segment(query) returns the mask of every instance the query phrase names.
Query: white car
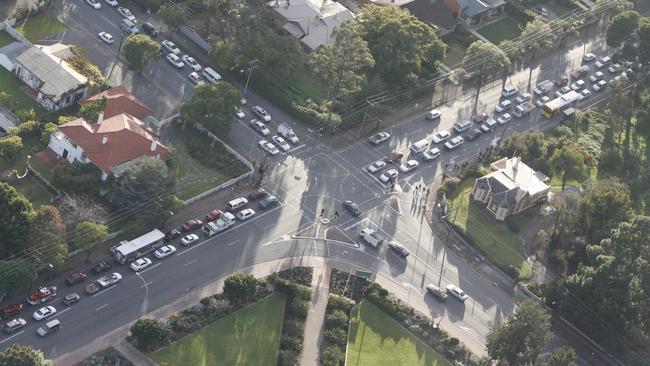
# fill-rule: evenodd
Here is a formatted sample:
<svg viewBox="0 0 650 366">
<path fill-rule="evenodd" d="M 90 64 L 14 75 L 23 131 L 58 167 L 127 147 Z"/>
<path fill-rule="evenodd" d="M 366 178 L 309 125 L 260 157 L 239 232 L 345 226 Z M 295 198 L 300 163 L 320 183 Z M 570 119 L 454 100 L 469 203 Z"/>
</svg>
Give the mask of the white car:
<svg viewBox="0 0 650 366">
<path fill-rule="evenodd" d="M 197 234 L 188 234 L 181 239 L 181 243 L 185 246 L 187 246 L 199 240 L 199 238 Z"/>
<path fill-rule="evenodd" d="M 200 85 L 204 85 L 205 83 L 205 82 L 200 75 L 196 72 L 193 72 L 189 74 L 189 78 L 192 83 L 197 86 Z"/>
<path fill-rule="evenodd" d="M 499 125 L 503 125 L 511 121 L 512 117 L 509 113 L 504 113 L 504 114 L 500 116 L 497 118 L 497 122 Z"/>
<path fill-rule="evenodd" d="M 272 140 L 276 143 L 279 148 L 285 152 L 289 151 L 291 148 L 291 146 L 280 136 L 276 135 L 272 137 Z"/>
<path fill-rule="evenodd" d="M 600 80 L 604 77 L 604 73 L 600 71 L 599 71 L 594 74 L 590 76 L 590 80 L 593 84 L 594 83 Z"/>
<path fill-rule="evenodd" d="M 532 97 L 533 96 L 529 93 L 524 93 L 520 95 L 515 99 L 515 100 L 517 104 L 520 104 L 525 102 L 531 99 Z"/>
<path fill-rule="evenodd" d="M 274 156 L 280 153 L 280 152 L 275 146 L 275 145 L 265 140 L 260 140 L 258 143 L 263 150 L 264 150 L 271 155 Z"/>
<path fill-rule="evenodd" d="M 180 55 L 182 53 L 181 52 L 176 45 L 172 42 L 168 40 L 163 40 L 161 43 L 162 46 L 168 51 L 176 55 Z"/>
<path fill-rule="evenodd" d="M 382 182 L 387 182 L 391 180 L 392 179 L 396 179 L 398 175 L 398 171 L 394 169 L 392 169 L 385 171 L 379 178 L 379 180 Z"/>
<path fill-rule="evenodd" d="M 246 220 L 255 215 L 255 211 L 254 210 L 250 208 L 247 208 L 241 211 L 237 214 L 237 218 L 242 221 Z"/>
<path fill-rule="evenodd" d="M 366 169 L 367 171 L 371 173 L 375 173 L 381 170 L 385 167 L 386 167 L 386 162 L 382 160 L 379 160 L 369 165 Z"/>
<path fill-rule="evenodd" d="M 182 58 L 183 63 L 189 67 L 191 69 L 195 71 L 200 71 L 202 68 L 200 64 L 198 64 L 196 60 L 192 57 L 188 55 L 183 55 Z"/>
<path fill-rule="evenodd" d="M 411 171 L 415 169 L 419 166 L 419 162 L 415 160 L 408 160 L 408 161 L 402 164 L 401 165 L 399 169 L 404 173 L 410 172 Z"/>
<path fill-rule="evenodd" d="M 605 88 L 607 84 L 607 81 L 603 80 L 601 80 L 597 82 L 599 83 L 594 84 L 592 88 L 595 91 L 599 91 Z"/>
<path fill-rule="evenodd" d="M 510 100 L 505 100 L 498 103 L 495 108 L 496 112 L 498 112 L 500 113 L 512 107 L 512 104 Z"/>
<path fill-rule="evenodd" d="M 433 109 L 426 114 L 426 119 L 429 120 L 435 120 L 440 118 L 441 116 L 441 111 L 436 109 Z"/>
<path fill-rule="evenodd" d="M 485 132 L 488 132 L 495 128 L 497 125 L 497 121 L 491 118 L 489 119 L 481 125 L 481 130 Z"/>
<path fill-rule="evenodd" d="M 463 302 L 469 297 L 465 294 L 462 289 L 452 284 L 450 284 L 446 286 L 446 291 L 459 300 Z"/>
<path fill-rule="evenodd" d="M 556 97 L 559 97 L 566 94 L 571 91 L 571 88 L 568 86 L 564 86 L 555 92 Z"/>
<path fill-rule="evenodd" d="M 585 86 L 585 82 L 582 80 L 577 80 L 577 81 L 571 84 L 570 88 L 575 91 L 579 91 L 581 89 Z"/>
<path fill-rule="evenodd" d="M 112 44 L 114 43 L 114 39 L 112 35 L 106 32 L 100 32 L 99 34 L 98 32 L 98 37 L 107 44 Z"/>
<path fill-rule="evenodd" d="M 622 65 L 616 63 L 612 65 L 608 68 L 608 71 L 611 73 L 617 73 L 622 69 Z"/>
<path fill-rule="evenodd" d="M 450 133 L 448 131 L 444 130 L 445 131 L 440 131 L 435 134 L 432 139 L 432 141 L 435 145 L 436 144 L 446 141 L 450 137 Z"/>
<path fill-rule="evenodd" d="M 550 97 L 546 96 L 543 96 L 541 97 L 535 101 L 535 105 L 540 108 L 544 106 L 543 105 L 550 101 Z"/>
<path fill-rule="evenodd" d="M 166 57 L 169 63 L 176 67 L 177 68 L 182 68 L 184 65 L 180 58 L 175 54 L 173 53 L 171 53 L 166 56 Z"/>
<path fill-rule="evenodd" d="M 579 100 L 583 100 L 589 98 L 591 95 L 591 91 L 587 89 L 583 89 L 580 93 L 580 95 Z"/>
<path fill-rule="evenodd" d="M 124 18 L 130 21 L 134 22 L 136 19 L 136 18 L 131 12 L 128 8 L 119 6 L 117 9 L 117 12 Z"/>
<path fill-rule="evenodd" d="M 600 69 L 601 68 L 605 67 L 607 65 L 611 62 L 611 57 L 607 56 L 600 58 L 595 64 L 596 68 Z"/>
<path fill-rule="evenodd" d="M 369 141 L 374 144 L 377 145 L 388 140 L 390 138 L 390 134 L 387 132 L 380 132 L 373 135 L 369 138 Z"/>
<path fill-rule="evenodd" d="M 447 150 L 452 150 L 464 143 L 464 140 L 462 136 L 456 136 L 454 137 L 445 143 L 445 148 L 449 149 Z"/>
<path fill-rule="evenodd" d="M 95 9 L 97 10 L 101 9 L 101 3 L 97 0 L 86 0 L 86 3 L 91 6 Z"/>
<path fill-rule="evenodd" d="M 50 305 L 42 308 L 33 313 L 33 318 L 38 321 L 39 321 L 52 316 L 57 312 L 56 308 Z"/>
<path fill-rule="evenodd" d="M 507 98 L 517 94 L 519 91 L 517 87 L 511 86 L 505 86 L 502 91 L 502 97 Z"/>
<path fill-rule="evenodd" d="M 116 0 L 104 0 L 107 4 L 114 7 L 118 6 L 118 1 Z"/>
<path fill-rule="evenodd" d="M 238 119 L 242 119 L 246 116 L 243 110 L 239 108 L 236 108 L 235 111 L 235 115 Z"/>
<path fill-rule="evenodd" d="M 260 121 L 256 119 L 254 119 L 250 121 L 250 122 L 254 129 L 258 132 L 264 136 L 268 136 L 270 133 L 269 129 Z"/>
<path fill-rule="evenodd" d="M 271 120 L 271 116 L 266 110 L 259 106 L 253 106 L 252 111 L 257 117 L 261 119 L 265 122 L 270 122 Z"/>
<path fill-rule="evenodd" d="M 154 252 L 155 257 L 159 259 L 162 259 L 175 253 L 176 252 L 176 248 L 172 245 L 166 245 L 161 247 Z"/>
<path fill-rule="evenodd" d="M 591 53 L 587 53 L 582 56 L 583 61 L 587 62 L 591 62 L 595 60 L 596 58 L 595 54 Z"/>
<path fill-rule="evenodd" d="M 148 258 L 140 258 L 130 264 L 131 269 L 137 272 L 143 270 L 148 267 L 152 264 L 152 261 Z"/>
<path fill-rule="evenodd" d="M 440 149 L 439 149 L 435 147 L 431 149 L 424 152 L 423 155 L 423 159 L 427 161 L 430 161 L 436 159 L 441 153 Z"/>
</svg>

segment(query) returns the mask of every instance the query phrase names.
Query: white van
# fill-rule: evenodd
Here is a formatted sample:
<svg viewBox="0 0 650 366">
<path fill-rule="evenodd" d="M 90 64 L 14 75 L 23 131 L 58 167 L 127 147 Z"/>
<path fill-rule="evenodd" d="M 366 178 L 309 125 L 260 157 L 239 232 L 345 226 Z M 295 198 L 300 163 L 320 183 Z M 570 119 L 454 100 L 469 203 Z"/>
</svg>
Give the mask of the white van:
<svg viewBox="0 0 650 366">
<path fill-rule="evenodd" d="M 418 154 L 424 152 L 428 147 L 430 143 L 427 139 L 423 139 L 421 140 L 416 142 L 410 146 L 410 150 L 412 154 Z"/>
<path fill-rule="evenodd" d="M 210 67 L 206 67 L 202 72 L 203 77 L 207 80 L 212 83 L 216 83 L 222 80 L 222 78 L 220 74 L 219 74 L 214 70 Z"/>
<path fill-rule="evenodd" d="M 453 125 L 453 129 L 458 133 L 464 132 L 465 131 L 469 129 L 471 125 L 471 121 L 467 120 L 463 121 L 459 121 L 457 122 Z"/>
<path fill-rule="evenodd" d="M 61 327 L 61 325 L 58 319 L 55 319 L 48 322 L 44 325 L 38 328 L 37 330 L 37 334 L 42 337 L 44 337 L 50 334 L 58 331 Z"/>
<path fill-rule="evenodd" d="M 227 203 L 227 206 L 228 210 L 233 211 L 245 206 L 248 204 L 248 200 L 246 198 L 240 197 L 239 197 Z"/>
</svg>

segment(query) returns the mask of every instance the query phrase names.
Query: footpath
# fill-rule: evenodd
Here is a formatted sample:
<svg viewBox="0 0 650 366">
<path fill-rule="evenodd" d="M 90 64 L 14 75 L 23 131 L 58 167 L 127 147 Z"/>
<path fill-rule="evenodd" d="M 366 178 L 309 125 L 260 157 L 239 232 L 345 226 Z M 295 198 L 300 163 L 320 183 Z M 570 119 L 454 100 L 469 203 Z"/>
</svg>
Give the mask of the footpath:
<svg viewBox="0 0 650 366">
<path fill-rule="evenodd" d="M 329 287 L 331 268 L 327 263 L 324 267 L 313 268 L 313 274 L 311 287 L 313 291 L 313 297 L 305 324 L 303 350 L 300 362 L 300 366 L 318 366 L 320 357 L 320 349 L 322 338 L 322 332 L 324 325 L 326 307 L 328 302 L 329 294 Z"/>
</svg>

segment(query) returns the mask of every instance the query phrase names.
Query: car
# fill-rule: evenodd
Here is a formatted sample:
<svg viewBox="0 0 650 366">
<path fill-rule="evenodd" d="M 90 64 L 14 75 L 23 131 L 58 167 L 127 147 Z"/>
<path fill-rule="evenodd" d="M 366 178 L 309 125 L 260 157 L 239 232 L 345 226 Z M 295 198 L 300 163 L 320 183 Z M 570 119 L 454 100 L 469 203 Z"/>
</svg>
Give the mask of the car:
<svg viewBox="0 0 650 366">
<path fill-rule="evenodd" d="M 259 106 L 253 106 L 252 111 L 257 117 L 261 119 L 265 122 L 269 122 L 272 120 L 271 116 L 266 110 Z"/>
<path fill-rule="evenodd" d="M 97 0 L 86 0 L 86 3 L 92 7 L 97 10 L 101 9 L 101 3 Z"/>
<path fill-rule="evenodd" d="M 248 199 L 255 201 L 255 200 L 259 200 L 269 195 L 267 191 L 260 187 L 261 188 L 256 188 L 251 191 L 248 195 Z"/>
<path fill-rule="evenodd" d="M 612 65 L 608 68 L 608 71 L 611 73 L 617 73 L 622 70 L 622 65 L 617 63 L 616 63 Z"/>
<path fill-rule="evenodd" d="M 117 11 L 123 18 L 127 19 L 132 22 L 136 20 L 136 18 L 131 12 L 128 8 L 119 6 L 117 9 Z"/>
<path fill-rule="evenodd" d="M 430 293 L 439 300 L 442 301 L 446 301 L 448 297 L 446 291 L 433 284 L 429 284 L 426 288 L 427 292 Z"/>
<path fill-rule="evenodd" d="M 39 327 L 36 331 L 37 334 L 42 337 L 48 336 L 50 334 L 57 332 L 61 329 L 61 324 L 59 320 L 58 319 L 54 319 Z"/>
<path fill-rule="evenodd" d="M 196 86 L 205 84 L 205 82 L 200 75 L 196 72 L 193 72 L 189 74 L 189 78 L 192 83 Z M 172 55 L 174 54 L 169 54 Z"/>
<path fill-rule="evenodd" d="M 258 143 L 263 150 L 264 150 L 271 155 L 274 156 L 280 153 L 280 152 L 276 147 L 275 145 L 265 140 L 260 140 Z"/>
<path fill-rule="evenodd" d="M 356 217 L 360 216 L 361 212 L 359 206 L 355 203 L 349 200 L 347 200 L 343 202 L 343 204 L 344 208 L 354 216 Z"/>
<path fill-rule="evenodd" d="M 242 109 L 238 108 L 235 108 L 235 115 L 238 119 L 242 119 L 245 118 L 246 114 L 245 113 Z"/>
<path fill-rule="evenodd" d="M 419 162 L 415 160 L 408 160 L 408 161 L 402 164 L 399 169 L 400 169 L 401 172 L 406 173 L 411 171 L 415 169 L 419 166 Z"/>
<path fill-rule="evenodd" d="M 488 132 L 495 128 L 497 126 L 498 122 L 494 119 L 491 118 L 481 125 L 481 130 L 484 132 Z"/>
<path fill-rule="evenodd" d="M 611 57 L 607 56 L 600 58 L 595 64 L 596 68 L 602 68 L 609 64 L 611 61 Z"/>
<path fill-rule="evenodd" d="M 33 318 L 38 321 L 45 319 L 54 315 L 57 311 L 55 307 L 50 305 L 48 305 L 38 310 L 33 314 Z"/>
<path fill-rule="evenodd" d="M 99 35 L 98 36 L 101 40 L 107 44 L 113 44 L 115 40 L 114 41 L 114 37 L 110 34 L 106 32 L 101 32 L 97 34 Z"/>
<path fill-rule="evenodd" d="M 406 247 L 399 243 L 394 241 L 392 241 L 387 244 L 390 249 L 391 249 L 404 258 L 408 257 L 410 253 L 408 249 Z"/>
<path fill-rule="evenodd" d="M 154 25 L 148 22 L 144 22 L 141 26 L 143 30 L 153 38 L 157 37 L 159 33 L 157 29 L 156 29 Z"/>
<path fill-rule="evenodd" d="M 254 119 L 250 121 L 250 123 L 257 132 L 264 136 L 268 136 L 270 133 L 269 129 L 260 121 L 256 119 Z"/>
<path fill-rule="evenodd" d="M 118 1 L 116 0 L 104 0 L 104 2 L 113 7 L 119 6 L 118 5 Z"/>
<path fill-rule="evenodd" d="M 258 203 L 259 208 L 263 210 L 265 210 L 279 205 L 280 202 L 278 198 L 274 196 L 270 195 L 268 195 L 260 200 Z"/>
<path fill-rule="evenodd" d="M 385 166 L 386 168 L 386 162 L 380 160 L 374 162 L 367 167 L 366 170 L 371 173 L 375 173 L 382 170 Z"/>
<path fill-rule="evenodd" d="M 154 253 L 154 256 L 159 259 L 162 259 L 175 253 L 176 252 L 176 248 L 172 245 L 164 245 L 156 250 Z"/>
<path fill-rule="evenodd" d="M 184 65 L 180 58 L 175 54 L 173 53 L 171 53 L 166 56 L 166 58 L 169 63 L 177 68 L 182 68 Z"/>
<path fill-rule="evenodd" d="M 517 87 L 511 86 L 505 86 L 502 90 L 502 97 L 507 98 L 516 95 L 519 91 Z"/>
<path fill-rule="evenodd" d="M 72 293 L 67 295 L 63 298 L 62 302 L 64 305 L 69 306 L 75 303 L 80 301 L 81 298 L 80 297 L 77 293 Z"/>
<path fill-rule="evenodd" d="M 447 140 L 448 140 L 451 135 L 449 131 L 445 130 L 437 132 L 434 136 L 433 135 L 432 142 L 435 144 L 441 143 Z"/>
<path fill-rule="evenodd" d="M 22 314 L 24 310 L 24 304 L 20 303 L 16 304 L 14 304 L 6 306 L 0 310 L 0 318 L 3 319 L 8 319 L 15 316 Z"/>
<path fill-rule="evenodd" d="M 81 272 L 76 272 L 69 274 L 65 279 L 66 283 L 71 286 L 82 282 L 86 280 L 87 276 L 85 273 Z"/>
<path fill-rule="evenodd" d="M 532 97 L 533 96 L 529 93 L 524 93 L 520 95 L 515 99 L 515 100 L 517 104 L 520 104 L 525 102 L 531 99 Z"/>
<path fill-rule="evenodd" d="M 11 334 L 19 330 L 21 330 L 25 328 L 27 324 L 26 320 L 22 318 L 16 318 L 6 323 L 3 327 L 3 331 L 8 334 Z"/>
<path fill-rule="evenodd" d="M 591 53 L 586 53 L 582 56 L 582 60 L 585 62 L 591 62 L 595 60 L 596 58 L 595 54 Z"/>
<path fill-rule="evenodd" d="M 427 113 L 425 117 L 428 120 L 435 120 L 440 118 L 441 116 L 441 111 L 437 109 L 433 109 L 428 112 Z"/>
<path fill-rule="evenodd" d="M 577 80 L 577 81 L 571 84 L 570 88 L 575 91 L 579 91 L 581 89 L 585 86 L 585 82 L 582 80 Z"/>
<path fill-rule="evenodd" d="M 91 267 L 91 271 L 96 275 L 99 274 L 108 270 L 112 267 L 108 262 L 104 261 L 100 261 L 96 263 Z"/>
<path fill-rule="evenodd" d="M 246 198 L 242 197 L 238 197 L 228 202 L 226 205 L 228 211 L 233 212 L 237 209 L 242 208 L 248 204 L 248 200 Z"/>
<path fill-rule="evenodd" d="M 237 218 L 242 221 L 246 220 L 255 215 L 256 212 L 252 209 L 251 208 L 247 208 L 241 211 L 237 214 Z"/>
<path fill-rule="evenodd" d="M 181 227 L 182 231 L 187 232 L 194 230 L 200 227 L 203 223 L 201 220 L 197 219 L 190 219 L 185 222 Z"/>
<path fill-rule="evenodd" d="M 401 162 L 402 157 L 403 159 L 403 154 L 399 152 L 394 151 L 387 155 L 384 159 L 385 162 L 390 163 L 394 163 Z"/>
<path fill-rule="evenodd" d="M 152 261 L 148 258 L 144 257 L 146 258 L 140 258 L 131 263 L 130 266 L 131 269 L 137 272 L 145 269 L 151 265 Z"/>
<path fill-rule="evenodd" d="M 188 246 L 195 242 L 199 240 L 199 238 L 197 234 L 188 234 L 181 239 L 181 244 L 185 246 Z"/>
<path fill-rule="evenodd" d="M 571 73 L 571 79 L 573 80 L 581 78 L 589 72 L 590 68 L 589 66 L 583 66 L 576 70 Z"/>
<path fill-rule="evenodd" d="M 465 135 L 465 140 L 466 138 L 469 142 L 470 141 L 477 139 L 481 134 L 482 133 L 480 129 L 478 128 L 472 128 L 474 129 L 470 129 Z"/>
<path fill-rule="evenodd" d="M 385 183 L 392 180 L 395 181 L 398 175 L 398 171 L 394 169 L 390 169 L 390 170 L 385 171 L 379 178 L 380 181 Z"/>
<path fill-rule="evenodd" d="M 171 41 L 167 40 L 163 40 L 161 43 L 162 47 L 168 51 L 176 55 L 180 55 L 181 53 L 180 49 Z"/>
<path fill-rule="evenodd" d="M 498 103 L 495 108 L 496 112 L 498 112 L 500 113 L 511 108 L 512 106 L 512 104 L 510 100 L 505 100 Z"/>
<path fill-rule="evenodd" d="M 546 96 L 543 96 L 539 98 L 535 101 L 535 104 L 536 106 L 541 108 L 545 104 L 550 101 L 550 97 Z"/>
<path fill-rule="evenodd" d="M 484 122 L 489 118 L 488 114 L 484 112 L 480 112 L 471 118 L 472 122 L 478 124 L 480 124 Z"/>
<path fill-rule="evenodd" d="M 450 284 L 446 286 L 446 291 L 459 300 L 463 302 L 469 297 L 465 294 L 462 289 L 452 284 Z"/>
<path fill-rule="evenodd" d="M 563 76 L 559 78 L 555 80 L 554 79 L 554 84 L 558 87 L 562 87 L 567 85 L 569 80 L 567 77 Z"/>
<path fill-rule="evenodd" d="M 511 121 L 512 120 L 512 116 L 508 113 L 505 113 L 500 116 L 496 120 L 499 125 L 503 125 Z"/>
<path fill-rule="evenodd" d="M 564 86 L 555 92 L 556 97 L 559 97 L 566 94 L 571 91 L 571 88 L 568 86 Z"/>
<path fill-rule="evenodd" d="M 593 85 L 592 89 L 595 91 L 599 91 L 605 88 L 607 84 L 607 81 L 603 80 L 601 80 L 599 81 Z"/>
<path fill-rule="evenodd" d="M 281 136 L 277 135 L 276 135 L 272 137 L 272 140 L 276 143 L 279 148 L 285 152 L 288 152 L 291 148 L 291 147 Z"/>
<path fill-rule="evenodd" d="M 369 137 L 369 141 L 373 144 L 377 145 L 388 140 L 390 138 L 390 134 L 387 132 L 379 132 Z"/>
<path fill-rule="evenodd" d="M 430 161 L 436 159 L 441 153 L 440 149 L 435 147 L 428 150 L 423 153 L 423 159 L 427 161 Z"/>
<path fill-rule="evenodd" d="M 211 222 L 216 220 L 223 216 L 223 212 L 221 210 L 215 209 L 206 215 L 206 222 Z"/>
<path fill-rule="evenodd" d="M 448 150 L 452 150 L 464 143 L 464 140 L 462 136 L 456 136 L 454 137 L 445 143 L 445 148 Z"/>
<path fill-rule="evenodd" d="M 594 74 L 590 76 L 590 81 L 593 83 L 595 83 L 603 78 L 604 76 L 603 72 L 599 71 Z"/>
<path fill-rule="evenodd" d="M 194 71 L 200 71 L 202 68 L 200 64 L 192 57 L 188 55 L 183 55 L 181 58 L 183 63 L 188 66 L 188 67 Z"/>
<path fill-rule="evenodd" d="M 579 100 L 583 100 L 589 98 L 591 95 L 591 91 L 587 89 L 583 89 L 580 93 L 580 95 Z"/>
<path fill-rule="evenodd" d="M 168 242 L 181 236 L 181 232 L 177 229 L 173 229 L 168 231 L 165 233 L 164 241 Z"/>
</svg>

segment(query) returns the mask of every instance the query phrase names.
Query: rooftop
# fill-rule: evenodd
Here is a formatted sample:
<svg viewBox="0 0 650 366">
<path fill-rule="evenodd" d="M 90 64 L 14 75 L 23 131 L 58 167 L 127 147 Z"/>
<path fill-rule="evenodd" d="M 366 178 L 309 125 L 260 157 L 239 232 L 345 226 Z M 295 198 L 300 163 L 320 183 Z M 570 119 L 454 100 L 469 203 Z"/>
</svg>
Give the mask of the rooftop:
<svg viewBox="0 0 650 366">
<path fill-rule="evenodd" d="M 107 119 L 122 113 L 126 113 L 141 120 L 148 116 L 153 114 L 153 111 L 133 95 L 123 86 L 117 86 L 89 97 L 81 101 L 80 104 L 86 104 L 102 100 L 102 98 L 106 98 L 107 100 L 106 108 L 104 110 L 104 118 Z"/>
</svg>

